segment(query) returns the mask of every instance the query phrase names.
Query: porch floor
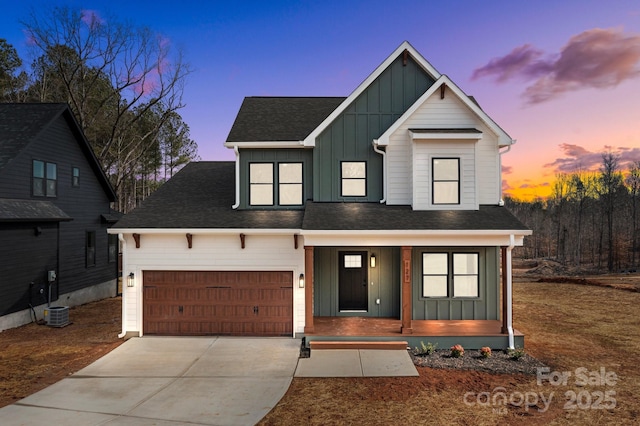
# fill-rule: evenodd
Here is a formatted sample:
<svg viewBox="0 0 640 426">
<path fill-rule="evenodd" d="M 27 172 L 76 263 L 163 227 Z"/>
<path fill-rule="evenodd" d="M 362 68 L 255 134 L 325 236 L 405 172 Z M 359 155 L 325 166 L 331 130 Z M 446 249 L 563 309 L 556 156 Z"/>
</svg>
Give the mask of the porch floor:
<svg viewBox="0 0 640 426">
<path fill-rule="evenodd" d="M 473 346 L 494 345 L 493 347 L 505 346 L 508 336 L 501 332 L 502 322 L 498 320 L 412 320 L 412 334 L 401 334 L 401 319 L 389 318 L 349 317 L 314 317 L 314 331 L 305 333 L 307 342 L 322 340 L 408 340 L 413 347 L 421 341 L 439 342 L 441 347 L 447 347 L 451 342 L 466 343 Z M 514 328 L 514 337 L 517 345 L 524 346 L 524 335 Z"/>
</svg>

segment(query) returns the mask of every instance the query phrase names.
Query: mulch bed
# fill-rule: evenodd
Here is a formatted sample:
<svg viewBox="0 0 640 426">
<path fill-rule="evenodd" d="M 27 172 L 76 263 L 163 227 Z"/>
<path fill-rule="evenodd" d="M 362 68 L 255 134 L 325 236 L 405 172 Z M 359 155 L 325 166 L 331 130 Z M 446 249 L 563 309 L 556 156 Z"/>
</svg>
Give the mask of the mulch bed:
<svg viewBox="0 0 640 426">
<path fill-rule="evenodd" d="M 418 366 L 440 369 L 449 369 L 472 370 L 501 374 L 528 374 L 535 375 L 539 367 L 546 367 L 546 365 L 532 356 L 525 354 L 518 359 L 514 359 L 504 351 L 493 351 L 490 357 L 486 358 L 481 356 L 479 351 L 473 350 L 467 350 L 460 358 L 452 357 L 450 350 L 439 349 L 429 355 L 418 355 L 411 351 L 409 353 L 415 365 Z"/>
</svg>

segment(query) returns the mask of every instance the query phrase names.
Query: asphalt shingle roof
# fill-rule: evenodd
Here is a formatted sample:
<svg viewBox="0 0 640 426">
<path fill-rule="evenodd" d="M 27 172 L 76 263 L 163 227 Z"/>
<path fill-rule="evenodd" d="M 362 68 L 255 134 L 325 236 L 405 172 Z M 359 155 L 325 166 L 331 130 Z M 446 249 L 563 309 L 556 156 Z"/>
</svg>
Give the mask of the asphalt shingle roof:
<svg viewBox="0 0 640 426">
<path fill-rule="evenodd" d="M 120 220 L 113 228 L 173 228 L 252 229 L 357 230 L 527 230 L 506 208 L 497 206 L 482 206 L 476 211 L 413 211 L 411 206 L 390 206 L 378 203 L 323 203 L 307 202 L 304 210 L 235 210 L 231 208 L 235 201 L 235 162 L 191 162 L 133 211 Z"/>
<path fill-rule="evenodd" d="M 39 222 L 52 221 L 56 222 L 73 220 L 66 213 L 49 201 L 11 199 L 0 198 L 0 222 Z"/>
<path fill-rule="evenodd" d="M 347 98 L 341 97 L 246 97 L 243 102 L 228 136 L 227 142 L 293 141 L 302 141 L 333 111 Z"/>
<path fill-rule="evenodd" d="M 67 108 L 67 105 L 62 103 L 40 104 L 35 104 L 27 103 L 23 104 L 5 103 L 0 103 L 0 171 L 26 147 L 47 125 Z"/>
</svg>

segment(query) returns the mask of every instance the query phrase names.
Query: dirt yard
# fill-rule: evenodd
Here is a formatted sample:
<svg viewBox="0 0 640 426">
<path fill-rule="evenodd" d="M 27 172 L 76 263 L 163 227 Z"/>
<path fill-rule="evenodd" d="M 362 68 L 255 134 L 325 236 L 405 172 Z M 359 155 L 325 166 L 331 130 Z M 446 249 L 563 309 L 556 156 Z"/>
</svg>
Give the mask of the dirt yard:
<svg viewBox="0 0 640 426">
<path fill-rule="evenodd" d="M 624 275 L 587 277 L 585 281 L 572 282 L 566 277 L 558 277 L 554 283 L 549 277 L 516 270 L 514 274 L 514 326 L 525 334 L 526 352 L 550 367 L 550 371 L 544 377 L 528 374 L 499 374 L 480 371 L 418 367 L 420 377 L 397 378 L 295 378 L 284 399 L 262 420 L 261 425 L 388 424 L 515 424 L 524 421 L 528 424 L 637 424 L 640 420 L 640 297 L 640 275 Z M 70 309 L 71 325 L 58 329 L 33 324 L 0 333 L 0 406 L 7 405 L 73 373 L 122 343 L 116 336 L 120 331 L 120 299 L 116 298 Z"/>
</svg>

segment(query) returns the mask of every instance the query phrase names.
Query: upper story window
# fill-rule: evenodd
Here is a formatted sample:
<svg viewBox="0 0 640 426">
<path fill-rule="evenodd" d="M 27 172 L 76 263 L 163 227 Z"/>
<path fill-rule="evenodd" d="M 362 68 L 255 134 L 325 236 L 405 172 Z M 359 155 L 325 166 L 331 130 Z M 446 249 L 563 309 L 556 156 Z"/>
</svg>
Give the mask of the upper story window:
<svg viewBox="0 0 640 426">
<path fill-rule="evenodd" d="M 432 180 L 433 184 L 432 199 L 432 204 L 460 204 L 460 158 L 432 158 Z"/>
<path fill-rule="evenodd" d="M 422 297 L 426 298 L 441 297 L 449 297 L 450 293 L 455 298 L 479 298 L 479 253 L 422 253 L 422 273 L 423 277 L 422 286 Z"/>
<path fill-rule="evenodd" d="M 303 170 L 302 163 L 278 163 L 278 181 L 279 203 L 281 205 L 299 205 L 303 204 Z"/>
<path fill-rule="evenodd" d="M 251 163 L 249 167 L 250 180 L 250 205 L 256 206 L 263 205 L 273 205 L 274 201 L 274 188 L 273 163 Z"/>
<path fill-rule="evenodd" d="M 341 162 L 341 196 L 366 196 L 366 162 Z"/>
<path fill-rule="evenodd" d="M 49 163 L 38 160 L 33 160 L 32 181 L 32 192 L 34 196 L 57 197 L 57 167 L 55 163 Z"/>
<path fill-rule="evenodd" d="M 72 187 L 79 187 L 80 183 L 80 169 L 77 167 L 73 167 L 72 170 Z"/>
</svg>

